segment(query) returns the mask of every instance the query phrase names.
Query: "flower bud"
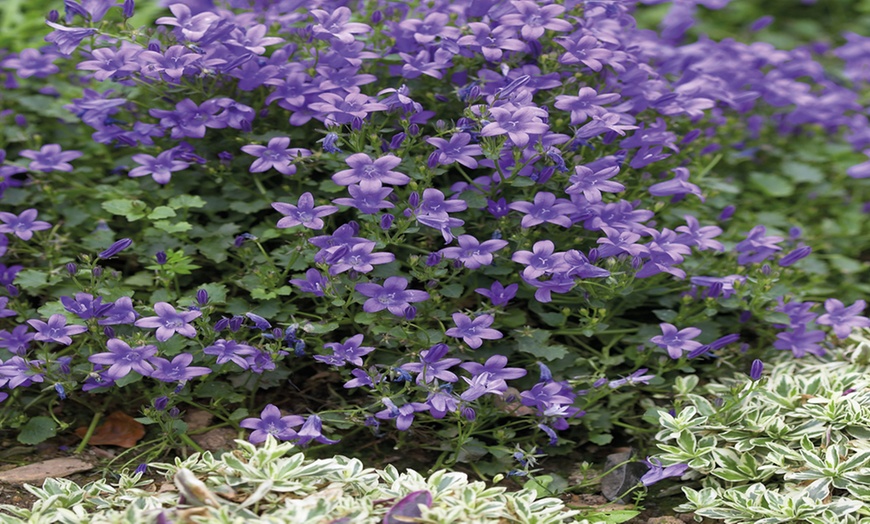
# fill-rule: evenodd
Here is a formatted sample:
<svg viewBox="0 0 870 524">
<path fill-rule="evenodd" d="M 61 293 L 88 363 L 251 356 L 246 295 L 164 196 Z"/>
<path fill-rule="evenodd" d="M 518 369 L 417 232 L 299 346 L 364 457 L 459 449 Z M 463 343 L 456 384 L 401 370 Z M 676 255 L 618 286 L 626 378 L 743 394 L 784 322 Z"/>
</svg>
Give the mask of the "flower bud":
<svg viewBox="0 0 870 524">
<path fill-rule="evenodd" d="M 104 334 L 107 338 L 115 338 L 115 333 L 114 329 L 110 326 L 104 326 L 103 330 Z"/>
<path fill-rule="evenodd" d="M 205 306 L 209 300 L 209 296 L 207 290 L 203 289 L 199 289 L 196 293 L 196 297 L 197 303 L 201 306 Z"/>
<path fill-rule="evenodd" d="M 719 216 L 719 221 L 726 221 L 732 217 L 736 209 L 734 205 L 727 205 L 722 211 Z"/>
<path fill-rule="evenodd" d="M 386 213 L 381 216 L 380 225 L 381 229 L 385 231 L 390 229 L 393 223 L 395 216 L 389 213 Z"/>
<path fill-rule="evenodd" d="M 66 268 L 69 274 L 74 276 L 77 272 L 77 265 L 74 263 L 68 263 L 67 265 L 66 263 Z"/>
<path fill-rule="evenodd" d="M 756 358 L 752 363 L 750 371 L 750 377 L 753 381 L 757 381 L 761 378 L 763 371 L 764 365 L 762 361 Z"/>
<path fill-rule="evenodd" d="M 55 9 L 51 9 L 48 14 L 47 19 L 49 22 L 56 23 L 59 19 L 59 12 Z"/>
<path fill-rule="evenodd" d="M 440 263 L 441 259 L 441 254 L 438 252 L 432 252 L 427 256 L 426 263 L 427 266 L 432 267 L 436 266 Z"/>
<path fill-rule="evenodd" d="M 245 317 L 239 316 L 237 315 L 232 317 L 229 321 L 229 327 L 232 332 L 237 332 L 241 327 Z"/>
<path fill-rule="evenodd" d="M 99 259 L 105 259 L 110 258 L 115 255 L 132 245 L 132 240 L 128 238 L 124 238 L 115 242 L 108 248 L 97 255 Z"/>
<path fill-rule="evenodd" d="M 404 309 L 403 314 L 404 318 L 409 321 L 413 320 L 416 316 L 417 312 L 417 308 L 415 306 L 409 305 Z"/>
<path fill-rule="evenodd" d="M 169 398 L 165 396 L 160 396 L 154 400 L 153 405 L 156 410 L 161 411 L 166 410 L 169 400 Z"/>
<path fill-rule="evenodd" d="M 130 18 L 134 15 L 135 5 L 134 0 L 124 0 L 122 9 L 124 18 Z"/>
<path fill-rule="evenodd" d="M 418 136 L 420 133 L 419 125 L 413 123 L 409 125 L 408 129 L 408 133 L 412 136 Z"/>
<path fill-rule="evenodd" d="M 216 322 L 213 329 L 216 333 L 222 331 L 228 327 L 229 323 L 229 319 L 223 317 Z"/>
<path fill-rule="evenodd" d="M 372 14 L 370 18 L 373 24 L 377 24 L 382 21 L 383 17 L 383 13 L 379 10 L 375 10 Z"/>
<path fill-rule="evenodd" d="M 808 256 L 812 252 L 812 248 L 809 246 L 802 246 L 795 249 L 784 256 L 777 262 L 780 267 L 787 267 Z"/>
<path fill-rule="evenodd" d="M 15 297 L 19 296 L 19 291 L 17 287 L 15 285 L 11 284 L 6 284 L 6 289 L 10 296 Z"/>
<path fill-rule="evenodd" d="M 167 261 L 167 256 L 165 252 L 164 251 L 160 251 L 155 254 L 155 258 L 158 265 L 164 265 Z"/>
</svg>

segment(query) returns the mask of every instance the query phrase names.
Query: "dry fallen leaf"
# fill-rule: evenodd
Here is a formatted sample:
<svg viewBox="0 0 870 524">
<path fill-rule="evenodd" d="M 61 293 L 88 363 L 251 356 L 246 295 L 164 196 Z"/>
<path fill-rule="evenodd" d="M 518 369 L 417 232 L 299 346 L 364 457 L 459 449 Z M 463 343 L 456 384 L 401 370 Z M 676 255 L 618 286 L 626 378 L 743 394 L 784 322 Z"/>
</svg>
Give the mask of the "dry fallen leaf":
<svg viewBox="0 0 870 524">
<path fill-rule="evenodd" d="M 65 477 L 71 474 L 90 470 L 94 465 L 77 458 L 69 457 L 52 459 L 35 463 L 5 471 L 0 474 L 0 482 L 13 484 L 32 483 L 40 484 L 47 478 Z"/>
<path fill-rule="evenodd" d="M 112 445 L 127 448 L 131 448 L 135 446 L 140 439 L 144 437 L 145 433 L 144 426 L 133 418 L 120 411 L 116 411 L 109 415 L 102 424 L 97 427 L 88 442 L 89 445 Z M 83 438 L 87 432 L 87 427 L 80 427 L 75 430 L 76 435 Z"/>
</svg>

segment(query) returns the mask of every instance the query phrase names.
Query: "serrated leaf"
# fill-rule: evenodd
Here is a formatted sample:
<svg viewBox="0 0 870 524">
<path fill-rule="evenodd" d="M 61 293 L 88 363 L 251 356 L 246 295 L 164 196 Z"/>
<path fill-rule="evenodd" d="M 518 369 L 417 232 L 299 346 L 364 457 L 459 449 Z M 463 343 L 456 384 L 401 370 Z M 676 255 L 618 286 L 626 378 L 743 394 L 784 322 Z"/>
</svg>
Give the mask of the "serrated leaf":
<svg viewBox="0 0 870 524">
<path fill-rule="evenodd" d="M 444 286 L 439 289 L 440 294 L 446 297 L 451 298 L 457 298 L 461 296 L 464 288 L 461 284 L 451 284 Z"/>
<path fill-rule="evenodd" d="M 148 214 L 148 218 L 153 219 L 160 219 L 173 217 L 177 216 L 175 210 L 170 207 L 164 206 L 158 206 Z"/>
<path fill-rule="evenodd" d="M 159 220 L 153 223 L 154 227 L 168 233 L 175 233 L 187 231 L 193 228 L 187 221 L 183 221 L 176 223 L 172 223 L 167 220 Z"/>
<path fill-rule="evenodd" d="M 17 440 L 23 444 L 30 445 L 35 445 L 55 436 L 57 428 L 57 424 L 52 418 L 43 416 L 38 416 L 30 419 L 20 430 Z"/>
<path fill-rule="evenodd" d="M 46 272 L 32 269 L 26 269 L 19 272 L 16 276 L 14 283 L 20 288 L 27 290 L 34 290 L 39 289 L 48 285 L 48 275 Z"/>
<path fill-rule="evenodd" d="M 784 197 L 791 196 L 794 192 L 794 184 L 789 180 L 782 176 L 771 174 L 754 172 L 749 175 L 750 182 L 754 187 L 767 196 L 776 197 Z"/>
<path fill-rule="evenodd" d="M 167 205 L 173 209 L 190 208 L 200 208 L 206 206 L 206 201 L 201 198 L 202 197 L 191 195 L 178 195 L 173 197 L 168 201 Z"/>
</svg>

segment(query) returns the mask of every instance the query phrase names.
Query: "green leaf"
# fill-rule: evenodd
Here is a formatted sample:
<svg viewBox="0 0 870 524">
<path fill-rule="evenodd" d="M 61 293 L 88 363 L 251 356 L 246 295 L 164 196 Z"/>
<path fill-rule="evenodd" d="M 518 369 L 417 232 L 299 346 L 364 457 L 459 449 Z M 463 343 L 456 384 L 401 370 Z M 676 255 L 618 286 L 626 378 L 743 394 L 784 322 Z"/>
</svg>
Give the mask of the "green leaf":
<svg viewBox="0 0 870 524">
<path fill-rule="evenodd" d="M 269 206 L 266 202 L 262 201 L 254 201 L 250 202 L 240 201 L 234 201 L 229 206 L 232 210 L 247 214 L 258 212 L 268 208 Z"/>
<path fill-rule="evenodd" d="M 168 233 L 175 233 L 187 231 L 193 228 L 187 221 L 182 221 L 174 224 L 167 220 L 159 220 L 153 223 L 154 227 Z"/>
<path fill-rule="evenodd" d="M 470 209 L 480 209 L 487 206 L 487 202 L 485 196 L 476 191 L 464 191 L 459 195 L 459 199 L 464 200 L 467 204 Z"/>
<path fill-rule="evenodd" d="M 173 217 L 177 216 L 175 210 L 170 207 L 164 206 L 158 206 L 148 214 L 148 218 L 153 219 L 159 219 Z"/>
<path fill-rule="evenodd" d="M 796 182 L 819 183 L 825 181 L 825 176 L 822 170 L 814 166 L 797 162 L 786 161 L 782 163 L 782 172 Z"/>
<path fill-rule="evenodd" d="M 329 322 L 325 323 L 310 323 L 303 326 L 302 329 L 307 333 L 322 334 L 330 332 L 338 328 L 339 324 L 336 322 Z"/>
<path fill-rule="evenodd" d="M 52 418 L 43 416 L 38 416 L 30 419 L 21 429 L 17 439 L 20 443 L 28 445 L 35 445 L 55 436 L 57 428 L 57 424 Z"/>
<path fill-rule="evenodd" d="M 168 202 L 168 206 L 174 209 L 189 208 L 200 208 L 206 206 L 206 201 L 198 196 L 185 195 L 173 196 Z"/>
<path fill-rule="evenodd" d="M 557 360 L 566 356 L 568 352 L 568 348 L 560 344 L 550 345 L 547 344 L 550 334 L 547 330 L 522 330 L 516 332 L 517 350 L 531 354 L 540 359 L 550 361 Z"/>
<path fill-rule="evenodd" d="M 794 185 L 790 180 L 778 175 L 754 172 L 749 175 L 750 183 L 758 190 L 768 196 L 775 197 L 784 197 L 791 196 L 794 192 Z"/>
<path fill-rule="evenodd" d="M 446 297 L 451 298 L 457 298 L 461 296 L 464 288 L 461 284 L 449 284 L 444 286 L 439 289 L 440 294 Z"/>
<path fill-rule="evenodd" d="M 146 216 L 147 205 L 141 200 L 120 199 L 106 200 L 101 204 L 102 208 L 112 214 L 126 217 L 128 221 L 136 221 Z"/>
<path fill-rule="evenodd" d="M 640 514 L 640 511 L 634 510 L 614 510 L 612 511 L 604 511 L 583 515 L 584 519 L 589 522 L 594 522 L 598 524 L 620 524 L 628 521 L 634 518 Z"/>
<path fill-rule="evenodd" d="M 613 440 L 613 436 L 607 432 L 602 434 L 594 434 L 589 436 L 588 440 L 600 446 L 608 445 Z"/>
<path fill-rule="evenodd" d="M 19 272 L 16 277 L 14 283 L 20 288 L 26 290 L 36 290 L 48 286 L 48 273 L 46 272 L 33 269 L 26 269 Z"/>
</svg>

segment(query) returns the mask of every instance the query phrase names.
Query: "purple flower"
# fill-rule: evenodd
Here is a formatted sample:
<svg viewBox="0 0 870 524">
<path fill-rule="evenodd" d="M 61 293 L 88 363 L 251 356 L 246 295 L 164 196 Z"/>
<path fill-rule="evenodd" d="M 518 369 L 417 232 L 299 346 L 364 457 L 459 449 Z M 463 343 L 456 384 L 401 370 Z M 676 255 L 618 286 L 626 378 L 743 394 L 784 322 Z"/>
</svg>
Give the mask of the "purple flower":
<svg viewBox="0 0 870 524">
<path fill-rule="evenodd" d="M 471 373 L 474 377 L 483 376 L 490 382 L 500 380 L 505 381 L 520 378 L 528 374 L 525 369 L 519 368 L 505 367 L 508 362 L 507 356 L 499 355 L 493 355 L 483 364 L 475 362 L 463 362 L 460 367 Z"/>
<path fill-rule="evenodd" d="M 301 291 L 311 293 L 319 297 L 324 295 L 324 290 L 328 284 L 328 279 L 321 274 L 317 269 L 311 268 L 306 271 L 306 279 L 292 279 L 288 282 L 298 287 Z"/>
<path fill-rule="evenodd" d="M 504 240 L 495 239 L 487 240 L 481 243 L 474 236 L 462 234 L 458 237 L 459 247 L 448 247 L 440 250 L 441 255 L 445 258 L 452 259 L 457 259 L 462 262 L 465 267 L 471 269 L 476 269 L 482 266 L 492 264 L 493 260 L 492 253 L 507 246 L 508 242 Z"/>
<path fill-rule="evenodd" d="M 515 28 L 507 25 L 500 25 L 493 28 L 490 24 L 479 22 L 471 22 L 467 24 L 473 34 L 460 37 L 457 41 L 458 45 L 467 47 L 473 51 L 482 54 L 488 62 L 500 62 L 504 51 L 522 51 L 526 45 L 521 41 L 515 38 L 516 34 Z"/>
<path fill-rule="evenodd" d="M 362 189 L 369 191 L 379 190 L 382 184 L 403 185 L 411 181 L 409 176 L 396 171 L 390 171 L 401 163 L 401 159 L 391 154 L 373 160 L 367 155 L 363 153 L 357 153 L 347 157 L 346 162 L 351 169 L 343 170 L 333 175 L 332 179 L 337 185 L 346 186 L 353 184 L 359 184 Z"/>
<path fill-rule="evenodd" d="M 858 300 L 850 306 L 846 307 L 843 302 L 833 298 L 825 300 L 824 307 L 827 312 L 819 317 L 816 321 L 818 324 L 831 326 L 836 336 L 841 339 L 846 339 L 854 328 L 863 328 L 870 327 L 870 319 L 859 315 L 866 308 L 866 302 L 863 300 Z"/>
<path fill-rule="evenodd" d="M 402 364 L 401 369 L 418 374 L 416 381 L 419 385 L 430 383 L 437 379 L 446 382 L 456 382 L 459 378 L 452 372 L 448 371 L 448 369 L 460 363 L 462 359 L 456 358 L 444 358 L 449 350 L 447 344 L 439 343 L 420 353 L 420 362 Z"/>
<path fill-rule="evenodd" d="M 365 312 L 372 313 L 386 309 L 396 316 L 403 317 L 405 308 L 411 303 L 428 300 L 430 296 L 427 292 L 416 290 L 407 290 L 408 280 L 402 277 L 388 277 L 382 285 L 369 282 L 356 284 L 355 289 L 363 295 L 370 298 L 364 303 L 363 308 Z"/>
<path fill-rule="evenodd" d="M 46 24 L 55 29 L 45 37 L 45 41 L 55 44 L 58 50 L 61 54 L 70 55 L 83 40 L 97 32 L 97 28 L 72 28 L 59 25 L 50 21 L 46 21 Z"/>
<path fill-rule="evenodd" d="M 246 358 L 257 354 L 257 349 L 249 345 L 231 340 L 219 339 L 202 350 L 204 354 L 212 355 L 217 357 L 216 363 L 220 365 L 230 362 L 234 363 L 242 369 L 247 370 L 251 366 Z"/>
<path fill-rule="evenodd" d="M 324 225 L 323 221 L 320 217 L 327 216 L 338 211 L 338 207 L 327 205 L 314 207 L 314 198 L 310 192 L 306 192 L 301 195 L 298 200 L 296 205 L 280 202 L 271 203 L 273 208 L 286 216 L 278 221 L 277 228 L 289 228 L 300 224 L 307 228 L 317 230 L 322 229 Z"/>
<path fill-rule="evenodd" d="M 11 332 L 4 330 L 0 330 L 0 348 L 4 348 L 14 354 L 22 356 L 26 354 L 30 341 L 34 339 L 35 333 L 29 332 L 28 325 L 17 325 Z"/>
<path fill-rule="evenodd" d="M 334 39 L 346 44 L 353 43 L 355 40 L 354 34 L 361 34 L 371 31 L 371 27 L 365 24 L 350 22 L 351 12 L 349 8 L 343 6 L 336 9 L 331 13 L 320 9 L 315 9 L 311 10 L 311 15 L 319 22 L 312 27 L 312 33 L 315 38 L 327 40 Z"/>
<path fill-rule="evenodd" d="M 368 189 L 361 185 L 355 184 L 347 187 L 352 198 L 345 197 L 333 199 L 332 202 L 339 205 L 344 205 L 356 208 L 361 212 L 365 214 L 376 214 L 382 209 L 396 207 L 385 199 L 393 190 L 390 188 L 382 187 L 378 185 L 367 185 Z"/>
<path fill-rule="evenodd" d="M 34 337 L 35 340 L 47 342 L 55 342 L 67 345 L 72 343 L 70 336 L 85 332 L 89 328 L 79 325 L 66 325 L 67 321 L 66 317 L 61 314 L 53 314 L 49 319 L 47 323 L 36 319 L 32 319 L 27 321 L 37 332 Z"/>
<path fill-rule="evenodd" d="M 98 325 L 107 325 L 130 324 L 134 323 L 138 315 L 134 308 L 130 297 L 121 297 L 113 303 L 111 308 L 104 312 L 105 318 L 99 320 Z"/>
<path fill-rule="evenodd" d="M 597 165 L 593 167 L 593 163 L 585 166 L 576 166 L 574 175 L 569 178 L 570 185 L 565 189 L 565 193 L 570 194 L 582 194 L 585 199 L 591 204 L 597 203 L 602 201 L 602 192 L 613 193 L 617 193 L 626 190 L 623 184 L 608 180 L 618 174 L 620 169 L 619 164 L 614 164 L 605 166 Z"/>
<path fill-rule="evenodd" d="M 143 153 L 135 154 L 130 158 L 140 165 L 130 170 L 128 174 L 129 177 L 139 177 L 151 175 L 154 181 L 160 184 L 167 184 L 171 179 L 171 173 L 189 168 L 190 163 L 176 159 L 177 149 L 173 148 L 159 153 L 157 157 Z"/>
<path fill-rule="evenodd" d="M 709 249 L 716 251 L 724 251 L 724 246 L 719 242 L 713 239 L 722 233 L 722 229 L 717 226 L 710 226 L 700 227 L 698 220 L 693 215 L 684 215 L 687 225 L 677 227 L 676 231 L 680 233 L 675 241 L 686 245 L 696 247 L 701 251 Z"/>
<path fill-rule="evenodd" d="M 599 72 L 603 67 L 602 61 L 609 59 L 613 55 L 612 51 L 601 47 L 597 38 L 591 35 L 586 35 L 577 39 L 566 37 L 555 39 L 556 43 L 565 48 L 565 52 L 559 58 L 559 63 L 567 65 L 582 63 L 594 71 Z"/>
<path fill-rule="evenodd" d="M 250 166 L 249 171 L 253 173 L 264 172 L 272 168 L 287 176 L 293 175 L 297 169 L 293 162 L 297 157 L 306 157 L 311 155 L 310 150 L 299 148 L 289 148 L 290 142 L 290 138 L 286 137 L 274 137 L 269 141 L 267 146 L 257 145 L 246 145 L 241 148 L 242 151 L 258 158 Z"/>
<path fill-rule="evenodd" d="M 480 134 L 485 137 L 502 135 L 507 134 L 514 145 L 523 149 L 530 141 L 530 134 L 539 135 L 548 131 L 549 127 L 540 119 L 547 116 L 546 111 L 535 106 L 524 106 L 514 111 L 501 107 L 495 107 L 488 109 L 494 121 L 482 127 Z"/>
<path fill-rule="evenodd" d="M 149 114 L 156 118 L 160 118 L 160 125 L 165 129 L 171 129 L 170 137 L 174 139 L 191 138 L 204 138 L 207 127 L 216 127 L 213 117 L 220 109 L 214 100 L 207 100 L 198 106 L 191 99 L 187 98 L 176 104 L 175 110 L 150 109 Z M 221 127 L 218 122 L 217 127 Z"/>
<path fill-rule="evenodd" d="M 177 382 L 186 381 L 195 377 L 205 375 L 211 373 L 211 369 L 206 367 L 190 366 L 193 359 L 193 355 L 186 353 L 182 353 L 174 357 L 172 361 L 159 357 L 151 357 L 148 362 L 154 366 L 154 370 L 151 372 L 150 377 L 164 382 Z"/>
<path fill-rule="evenodd" d="M 331 248 L 327 261 L 331 266 L 329 270 L 329 275 L 336 275 L 351 269 L 360 273 L 367 273 L 373 270 L 373 265 L 378 264 L 386 264 L 395 260 L 395 255 L 387 252 L 379 252 L 371 253 L 375 246 L 375 242 L 366 242 L 352 245 L 351 247 L 341 246 L 335 248 Z"/>
<path fill-rule="evenodd" d="M 777 334 L 777 339 L 773 345 L 776 349 L 792 351 L 795 357 L 800 358 L 809 353 L 819 356 L 823 356 L 826 352 L 818 343 L 825 339 L 825 333 L 820 330 L 812 330 L 807 333 L 805 325 L 800 325 L 789 331 L 782 332 Z"/>
<path fill-rule="evenodd" d="M 375 417 L 381 419 L 395 419 L 397 428 L 401 431 L 406 431 L 410 426 L 414 419 L 415 412 L 420 411 L 425 411 L 429 409 L 428 404 L 414 402 L 406 404 L 400 408 L 395 405 L 392 400 L 385 397 L 382 401 L 387 408 L 376 413 Z"/>
<path fill-rule="evenodd" d="M 310 109 L 325 115 L 324 121 L 327 126 L 350 124 L 356 118 L 362 120 L 370 113 L 376 111 L 385 111 L 389 109 L 387 105 L 376 102 L 370 96 L 357 92 L 351 92 L 343 96 L 333 93 L 323 93 L 318 96 L 324 102 L 317 102 L 307 105 Z"/>
<path fill-rule="evenodd" d="M 314 440 L 322 444 L 334 444 L 339 442 L 339 440 L 330 439 L 322 435 L 322 422 L 320 417 L 316 415 L 310 415 L 305 421 L 297 434 L 298 441 L 298 445 L 305 446 L 313 440 Z"/>
<path fill-rule="evenodd" d="M 364 338 L 362 334 L 357 334 L 342 343 L 330 343 L 324 344 L 325 348 L 333 350 L 333 355 L 315 355 L 314 359 L 331 365 L 340 367 L 349 362 L 356 366 L 362 367 L 363 363 L 362 357 L 374 351 L 375 347 L 360 346 Z"/>
<path fill-rule="evenodd" d="M 148 360 L 156 355 L 157 351 L 156 345 L 145 345 L 132 348 L 125 342 L 116 338 L 112 338 L 107 341 L 106 345 L 110 352 L 93 354 L 87 359 L 92 363 L 110 367 L 102 373 L 108 378 L 115 381 L 125 377 L 131 370 L 148 377 L 154 369 Z"/>
<path fill-rule="evenodd" d="M 500 281 L 495 281 L 489 289 L 483 288 L 476 288 L 474 291 L 490 299 L 493 305 L 499 307 L 507 305 L 509 301 L 515 297 L 518 290 L 519 285 L 515 283 L 511 284 L 506 287 L 502 285 Z"/>
<path fill-rule="evenodd" d="M 156 20 L 157 24 L 173 26 L 178 28 L 183 37 L 193 42 L 198 41 L 203 38 L 211 26 L 220 16 L 207 10 L 193 15 L 189 5 L 182 3 L 171 3 L 169 8 L 175 17 L 161 17 Z"/>
<path fill-rule="evenodd" d="M 300 416 L 294 415 L 282 416 L 280 411 L 274 404 L 268 404 L 262 411 L 259 418 L 246 418 L 239 423 L 240 427 L 254 430 L 249 439 L 250 443 L 258 444 L 265 441 L 269 435 L 279 440 L 291 440 L 297 437 L 297 433 L 293 428 L 302 425 L 305 420 Z"/>
<path fill-rule="evenodd" d="M 156 51 L 149 50 L 143 51 L 139 54 L 138 59 L 143 65 L 141 69 L 142 73 L 148 76 L 158 77 L 163 76 L 166 80 L 177 82 L 183 76 L 185 68 L 189 67 L 200 61 L 202 57 L 198 54 L 181 45 L 173 45 L 163 53 Z M 188 98 L 187 103 L 195 105 Z M 157 118 L 161 115 L 150 113 Z"/>
<path fill-rule="evenodd" d="M 427 138 L 426 142 L 437 148 L 434 153 L 439 164 L 444 165 L 449 165 L 455 162 L 472 169 L 478 168 L 478 163 L 474 156 L 482 155 L 482 150 L 479 144 L 470 144 L 471 138 L 471 134 L 459 132 L 455 134 L 451 137 L 449 142 L 441 138 Z"/>
<path fill-rule="evenodd" d="M 165 302 L 157 302 L 154 306 L 154 310 L 157 316 L 143 318 L 136 321 L 134 326 L 148 328 L 157 328 L 156 337 L 158 341 L 164 342 L 177 333 L 188 338 L 192 338 L 196 336 L 196 329 L 189 323 L 202 315 L 201 311 L 188 311 L 180 313 L 176 312 L 175 308 Z"/>
<path fill-rule="evenodd" d="M 652 337 L 650 341 L 662 348 L 666 349 L 669 355 L 673 359 L 678 359 L 682 356 L 684 352 L 689 352 L 701 346 L 700 342 L 692 340 L 701 334 L 701 330 L 694 327 L 685 328 L 678 331 L 676 327 L 668 323 L 661 323 L 662 335 Z"/>
<path fill-rule="evenodd" d="M 0 297 L 0 318 L 4 318 L 16 316 L 17 312 L 13 310 L 7 308 L 8 303 L 9 299 L 8 297 Z"/>
<path fill-rule="evenodd" d="M 137 58 L 142 49 L 140 46 L 123 41 L 120 48 L 116 50 L 110 47 L 100 48 L 91 51 L 92 60 L 82 61 L 77 65 L 77 69 L 95 71 L 94 78 L 101 82 L 109 79 L 116 80 L 127 76 L 131 73 L 139 70 L 141 66 Z"/>
<path fill-rule="evenodd" d="M 566 228 L 572 226 L 572 220 L 568 217 L 577 210 L 576 205 L 565 199 L 557 199 L 555 195 L 549 192 L 540 191 L 535 194 L 534 203 L 530 203 L 525 201 L 516 201 L 511 203 L 508 207 L 513 210 L 521 212 L 525 214 L 521 222 L 521 227 L 526 228 L 547 222 L 559 225 Z"/>
<path fill-rule="evenodd" d="M 43 383 L 45 371 L 42 367 L 45 361 L 39 360 L 26 360 L 19 356 L 15 356 L 0 365 L 0 383 L 8 379 L 7 388 L 12 389 L 18 387 L 27 387 L 34 383 Z"/>
<path fill-rule="evenodd" d="M 78 151 L 62 151 L 61 146 L 57 144 L 47 144 L 41 147 L 39 151 L 31 150 L 24 150 L 19 153 L 21 157 L 28 158 L 32 160 L 29 166 L 29 170 L 48 172 L 54 171 L 73 172 L 73 166 L 68 162 L 80 157 L 84 154 Z"/>
<path fill-rule="evenodd" d="M 582 123 L 594 114 L 602 114 L 607 111 L 602 105 L 614 102 L 620 99 L 620 94 L 611 93 L 599 95 L 595 90 L 589 87 L 581 87 L 578 92 L 578 96 L 558 95 L 553 107 L 567 111 L 570 111 L 571 125 L 578 125 Z"/>
<path fill-rule="evenodd" d="M 611 389 L 615 389 L 627 384 L 633 385 L 640 384 L 646 384 L 656 376 L 654 375 L 644 375 L 649 370 L 646 368 L 641 368 L 623 378 L 611 381 L 607 384 Z"/>
<path fill-rule="evenodd" d="M 743 265 L 762 262 L 783 248 L 777 245 L 784 238 L 777 236 L 764 236 L 766 232 L 766 228 L 762 225 L 758 225 L 747 234 L 747 238 L 736 244 L 735 248 L 738 253 L 738 264 Z"/>
<path fill-rule="evenodd" d="M 541 37 L 546 29 L 562 32 L 573 30 L 572 24 L 557 17 L 566 11 L 564 6 L 553 4 L 542 6 L 537 2 L 530 0 L 515 0 L 511 2 L 518 13 L 504 15 L 499 20 L 500 24 L 510 27 L 521 27 L 521 35 L 527 40 L 535 40 Z"/>
<path fill-rule="evenodd" d="M 456 327 L 448 329 L 445 333 L 446 335 L 462 339 L 471 348 L 476 349 L 480 347 L 483 339 L 493 340 L 502 338 L 503 334 L 499 331 L 488 327 L 495 321 L 494 316 L 487 314 L 481 315 L 472 320 L 471 318 L 464 314 L 458 312 L 451 314 Z"/>
<path fill-rule="evenodd" d="M 658 459 L 648 457 L 646 462 L 650 469 L 641 477 L 640 482 L 647 487 L 660 481 L 666 478 L 681 476 L 685 473 L 688 468 L 688 464 L 675 464 L 664 468 Z"/>
<path fill-rule="evenodd" d="M 36 49 L 28 48 L 22 50 L 17 56 L 13 56 L 2 61 L 3 68 L 11 69 L 15 69 L 16 73 L 19 78 L 45 78 L 58 72 L 59 68 L 53 62 L 57 57 L 51 52 L 43 53 Z"/>
<path fill-rule="evenodd" d="M 67 296 L 60 297 L 60 301 L 67 311 L 76 315 L 85 320 L 92 318 L 103 316 L 106 312 L 112 308 L 112 304 L 101 304 L 102 296 L 95 299 L 92 295 L 84 293 L 77 293 L 74 300 Z"/>
<path fill-rule="evenodd" d="M 11 233 L 24 240 L 31 240 L 34 231 L 46 230 L 52 227 L 48 222 L 40 221 L 35 220 L 38 214 L 36 209 L 32 208 L 24 211 L 19 215 L 7 212 L 0 212 L 0 219 L 3 223 L 0 226 L 0 233 Z"/>
<path fill-rule="evenodd" d="M 667 181 L 654 184 L 647 190 L 654 196 L 667 196 L 672 195 L 681 197 L 690 194 L 694 194 L 700 198 L 702 202 L 705 200 L 701 193 L 700 188 L 696 185 L 688 182 L 689 176 L 689 172 L 687 168 L 680 167 L 674 169 L 674 178 Z"/>
<path fill-rule="evenodd" d="M 555 247 L 552 241 L 548 240 L 543 240 L 535 243 L 533 247 L 533 251 L 519 250 L 513 253 L 512 261 L 527 265 L 522 272 L 522 276 L 527 279 L 534 279 L 542 275 L 555 272 L 564 268 L 564 253 L 554 253 Z"/>
</svg>

